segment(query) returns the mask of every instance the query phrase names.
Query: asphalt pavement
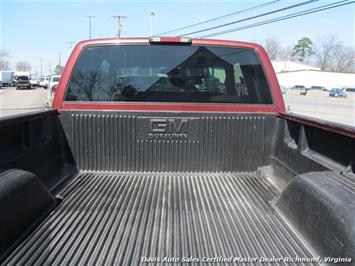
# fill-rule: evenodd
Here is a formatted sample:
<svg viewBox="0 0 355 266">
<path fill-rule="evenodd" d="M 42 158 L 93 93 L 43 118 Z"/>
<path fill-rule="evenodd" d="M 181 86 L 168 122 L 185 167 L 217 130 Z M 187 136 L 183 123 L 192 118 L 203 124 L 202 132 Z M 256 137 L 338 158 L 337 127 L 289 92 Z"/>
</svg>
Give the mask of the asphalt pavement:
<svg viewBox="0 0 355 266">
<path fill-rule="evenodd" d="M 2 87 L 0 90 L 0 116 L 5 116 L 19 113 L 28 112 L 39 110 L 43 109 L 44 111 L 47 101 L 48 97 L 48 93 L 46 89 L 39 87 L 29 90 L 16 90 L 15 87 Z"/>
<path fill-rule="evenodd" d="M 355 127 L 355 97 L 339 98 L 329 97 L 328 92 L 316 91 L 309 91 L 306 96 L 302 96 L 296 91 L 289 90 L 286 94 L 283 94 L 286 107 L 291 112 L 303 115 L 322 119 L 348 125 Z M 13 114 L 45 109 L 48 99 L 48 91 L 45 89 L 40 87 L 29 90 L 17 90 L 13 87 L 0 88 L 0 116 L 5 116 Z"/>
<path fill-rule="evenodd" d="M 338 123 L 349 125 L 355 127 L 355 96 L 349 96 L 345 98 L 335 97 L 329 97 L 327 92 L 310 92 L 305 96 L 298 95 L 296 92 L 289 91 L 283 95 L 286 108 L 289 112 L 291 112 L 303 115 L 317 118 Z"/>
</svg>

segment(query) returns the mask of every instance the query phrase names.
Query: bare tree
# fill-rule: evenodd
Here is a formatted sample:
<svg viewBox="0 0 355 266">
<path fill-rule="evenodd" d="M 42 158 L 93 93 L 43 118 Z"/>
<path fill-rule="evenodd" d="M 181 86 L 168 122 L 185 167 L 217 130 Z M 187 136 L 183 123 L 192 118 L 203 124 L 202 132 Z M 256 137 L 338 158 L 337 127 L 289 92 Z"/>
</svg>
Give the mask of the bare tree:
<svg viewBox="0 0 355 266">
<path fill-rule="evenodd" d="M 319 64 L 321 70 L 324 71 L 331 71 L 333 68 L 334 57 L 336 52 L 341 46 L 341 44 L 336 35 L 329 35 L 321 38 L 317 40 L 315 47 L 315 55 L 317 59 L 317 63 Z"/>
<path fill-rule="evenodd" d="M 268 55 L 271 60 L 284 60 L 286 61 L 294 59 L 292 58 L 293 51 L 292 47 L 288 46 L 286 47 L 282 47 L 280 40 L 276 37 L 267 37 L 266 39 L 262 41 L 255 40 L 252 42 L 255 42 L 261 44 L 265 49 Z"/>
<path fill-rule="evenodd" d="M 73 74 L 72 80 L 70 83 L 69 88 L 68 97 L 77 100 L 78 95 L 80 99 L 86 99 L 91 101 L 95 100 L 99 100 L 110 101 L 114 95 L 117 89 L 114 85 L 114 77 L 105 77 L 105 74 L 98 70 L 88 70 L 84 71 L 78 70 Z"/>
<path fill-rule="evenodd" d="M 279 39 L 275 37 L 268 37 L 263 41 L 254 40 L 254 42 L 261 44 L 265 49 L 271 60 L 281 60 L 285 61 L 292 60 L 298 60 L 305 63 L 319 67 L 323 71 L 328 71 L 350 73 L 355 73 L 355 49 L 352 47 L 345 47 L 336 35 L 328 35 L 320 38 L 319 37 L 314 46 L 309 38 L 301 38 L 294 47 L 283 47 L 280 43 Z"/>
<path fill-rule="evenodd" d="M 252 42 L 258 43 L 263 46 L 268 55 L 271 60 L 277 60 L 282 49 L 280 43 L 279 39 L 276 37 L 267 37 L 264 41 L 255 40 Z"/>
<path fill-rule="evenodd" d="M 29 63 L 25 61 L 21 61 L 17 62 L 16 66 L 16 70 L 19 71 L 30 71 L 31 69 L 30 63 Z"/>
<path fill-rule="evenodd" d="M 278 59 L 285 61 L 289 61 L 289 60 L 293 59 L 293 51 L 292 47 L 288 46 L 289 47 L 282 48 L 279 53 L 278 55 Z"/>
<path fill-rule="evenodd" d="M 276 37 L 267 37 L 264 42 L 264 48 L 265 48 L 267 53 L 271 60 L 274 60 L 278 59 L 282 49 L 280 45 L 280 40 Z"/>
<path fill-rule="evenodd" d="M 316 54 L 317 62 L 322 70 L 325 71 L 348 72 L 355 72 L 355 52 L 354 48 L 344 46 L 342 42 L 338 38 L 337 36 L 333 35 L 329 35 L 321 38 L 317 40 L 316 47 Z"/>
<path fill-rule="evenodd" d="M 1 49 L 0 52 L 0 70 L 8 70 L 10 66 L 9 60 L 8 60 L 10 56 L 8 51 L 5 49 Z"/>
<path fill-rule="evenodd" d="M 349 73 L 354 73 L 355 71 L 355 50 L 352 48 L 341 45 L 334 52 L 334 64 L 332 68 L 333 71 Z"/>
</svg>

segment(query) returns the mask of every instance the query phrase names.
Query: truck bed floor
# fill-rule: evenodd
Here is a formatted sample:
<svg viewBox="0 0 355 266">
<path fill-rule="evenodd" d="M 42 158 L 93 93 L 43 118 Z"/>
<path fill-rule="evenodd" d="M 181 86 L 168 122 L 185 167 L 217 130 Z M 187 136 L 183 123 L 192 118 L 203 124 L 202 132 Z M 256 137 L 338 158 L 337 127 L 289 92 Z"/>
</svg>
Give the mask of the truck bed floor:
<svg viewBox="0 0 355 266">
<path fill-rule="evenodd" d="M 200 173 L 196 174 L 166 173 L 81 173 L 67 184 L 60 194 L 64 200 L 38 228 L 10 255 L 5 264 L 15 265 L 137 265 L 143 258 L 188 257 L 273 257 L 313 257 L 302 241 L 272 207 L 269 202 L 279 195 L 267 181 L 253 173 Z"/>
</svg>

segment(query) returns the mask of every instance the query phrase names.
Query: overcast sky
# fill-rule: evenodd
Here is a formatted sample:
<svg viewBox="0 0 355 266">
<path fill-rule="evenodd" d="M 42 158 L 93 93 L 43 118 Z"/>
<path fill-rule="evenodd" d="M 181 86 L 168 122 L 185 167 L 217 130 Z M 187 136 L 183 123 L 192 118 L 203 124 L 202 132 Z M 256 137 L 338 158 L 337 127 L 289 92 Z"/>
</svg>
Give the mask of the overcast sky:
<svg viewBox="0 0 355 266">
<path fill-rule="evenodd" d="M 0 0 L 0 46 L 7 49 L 10 53 L 11 67 L 15 67 L 16 62 L 22 60 L 30 62 L 33 70 L 39 71 L 41 59 L 43 59 L 43 69 L 46 74 L 50 64 L 52 68 L 58 63 L 58 53 L 61 52 L 61 58 L 64 64 L 71 51 L 71 46 L 65 42 L 75 42 L 89 38 L 89 29 L 87 15 L 94 15 L 92 27 L 92 38 L 113 37 L 117 30 L 116 23 L 110 16 L 115 15 L 123 15 L 129 17 L 123 21 L 122 37 L 135 37 L 148 36 L 150 31 L 150 12 L 155 12 L 153 31 L 156 34 L 234 12 L 265 3 L 271 1 L 199 1 L 195 0 L 185 1 L 63 1 L 12 1 Z M 293 46 L 301 37 L 308 36 L 315 42 L 317 38 L 330 34 L 336 34 L 347 46 L 355 46 L 354 31 L 354 4 L 289 20 L 218 36 L 214 38 L 247 41 L 262 40 L 269 36 L 274 36 L 279 38 L 283 46 Z M 307 0 L 290 1 L 286 0 L 280 0 L 278 3 L 230 17 L 227 19 L 219 20 L 181 31 L 172 33 L 171 35 L 181 34 L 218 25 L 225 23 L 242 19 L 302 2 Z M 319 1 L 296 8 L 257 19 L 248 21 L 205 33 L 210 33 L 245 25 L 288 14 L 337 1 L 318 0 Z M 192 37 L 202 36 L 200 34 Z"/>
</svg>

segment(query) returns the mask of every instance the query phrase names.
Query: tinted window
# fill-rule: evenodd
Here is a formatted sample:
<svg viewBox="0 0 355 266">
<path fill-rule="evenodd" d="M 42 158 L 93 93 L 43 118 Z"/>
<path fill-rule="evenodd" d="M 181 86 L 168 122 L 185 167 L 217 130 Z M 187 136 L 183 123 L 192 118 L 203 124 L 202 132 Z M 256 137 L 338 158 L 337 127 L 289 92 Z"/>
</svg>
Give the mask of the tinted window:
<svg viewBox="0 0 355 266">
<path fill-rule="evenodd" d="M 342 92 L 342 89 L 337 88 L 333 88 L 332 91 L 337 93 Z"/>
<path fill-rule="evenodd" d="M 86 48 L 79 58 L 70 80 L 66 96 L 66 101 L 135 101 L 158 102 L 190 102 L 267 103 L 272 103 L 270 91 L 264 73 L 257 56 L 254 51 L 249 49 L 195 46 L 145 45 L 147 46 L 103 46 Z"/>
<path fill-rule="evenodd" d="M 26 76 L 20 76 L 16 79 L 21 80 L 28 80 L 30 79 Z"/>
<path fill-rule="evenodd" d="M 60 78 L 58 77 L 53 77 L 52 81 L 54 82 L 58 82 Z"/>
</svg>

